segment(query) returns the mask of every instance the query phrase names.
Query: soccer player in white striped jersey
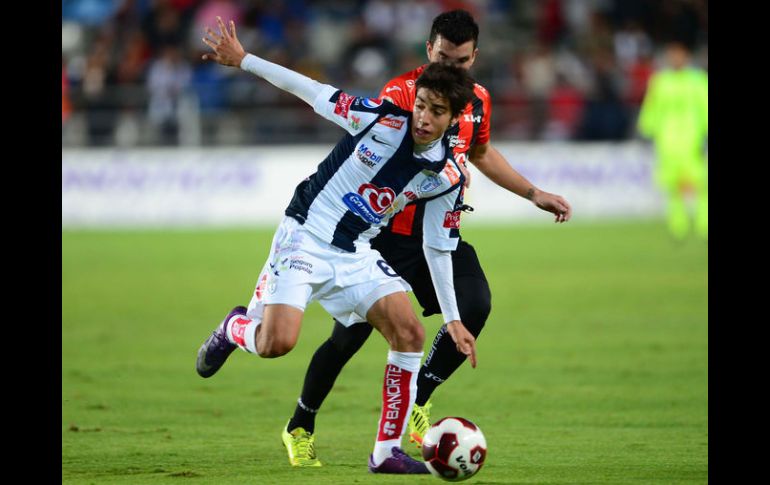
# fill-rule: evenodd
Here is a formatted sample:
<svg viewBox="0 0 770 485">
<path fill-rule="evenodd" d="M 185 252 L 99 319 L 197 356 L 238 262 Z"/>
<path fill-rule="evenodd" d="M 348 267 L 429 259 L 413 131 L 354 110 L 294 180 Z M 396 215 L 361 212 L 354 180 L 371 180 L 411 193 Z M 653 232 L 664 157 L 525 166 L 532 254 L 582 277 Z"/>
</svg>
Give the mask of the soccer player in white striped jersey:
<svg viewBox="0 0 770 485">
<path fill-rule="evenodd" d="M 451 251 L 458 247 L 457 220 L 462 203 L 463 176 L 444 133 L 464 109 L 473 94 L 473 82 L 464 69 L 432 63 L 416 81 L 417 93 L 411 113 L 387 101 L 356 97 L 245 52 L 237 38 L 233 21 L 227 28 L 219 17 L 219 33 L 207 29 L 204 41 L 213 51 L 202 58 L 248 71 L 307 102 L 319 114 L 348 131 L 315 172 L 299 184 L 278 228 L 248 308 L 235 307 L 201 346 L 195 367 L 202 377 L 209 377 L 218 371 L 235 348 L 270 359 L 287 353 L 296 345 L 306 304 L 316 300 L 343 326 L 368 321 L 390 343 L 383 385 L 383 401 L 373 453 L 369 457 L 368 470 L 373 473 L 428 474 L 425 464 L 406 455 L 400 445 L 415 398 L 417 373 L 423 356 L 424 330 L 406 294 L 411 288 L 370 245 L 370 241 L 391 218 L 412 200 L 427 199 L 423 225 L 423 248 L 442 312 L 459 351 L 468 356 L 472 366 L 476 366 L 475 338 L 461 323 L 454 291 Z"/>
</svg>

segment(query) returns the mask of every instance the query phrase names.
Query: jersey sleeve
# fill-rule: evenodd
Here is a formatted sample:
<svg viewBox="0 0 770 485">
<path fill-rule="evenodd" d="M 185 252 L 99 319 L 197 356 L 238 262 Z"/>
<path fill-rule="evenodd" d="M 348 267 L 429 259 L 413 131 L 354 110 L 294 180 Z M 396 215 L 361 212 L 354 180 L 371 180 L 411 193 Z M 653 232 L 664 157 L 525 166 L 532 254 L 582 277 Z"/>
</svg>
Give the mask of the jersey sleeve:
<svg viewBox="0 0 770 485">
<path fill-rule="evenodd" d="M 379 98 L 388 100 L 400 108 L 407 111 L 412 111 L 413 103 L 410 95 L 410 91 L 403 78 L 402 77 L 398 77 L 392 79 L 384 85 L 379 95 Z"/>
<path fill-rule="evenodd" d="M 652 76 L 648 82 L 647 89 L 641 105 L 637 121 L 639 132 L 644 136 L 652 138 L 656 135 L 656 128 L 658 124 L 659 115 L 658 106 L 658 90 L 660 75 L 657 73 Z"/>
<path fill-rule="evenodd" d="M 476 145 L 483 145 L 488 143 L 490 139 L 491 111 L 491 101 L 489 93 L 483 86 L 477 84 L 476 86 L 477 92 L 482 101 L 483 111 L 483 116 L 479 128 L 475 142 Z"/>
<path fill-rule="evenodd" d="M 461 320 L 455 291 L 453 281 L 454 276 L 452 255 L 450 251 L 442 251 L 434 249 L 424 244 L 423 249 L 433 285 L 445 323 Z"/>
<path fill-rule="evenodd" d="M 702 131 L 702 136 L 706 136 L 708 132 L 708 76 L 705 72 L 701 72 L 698 77 L 699 79 L 699 89 L 697 90 L 697 94 L 699 103 L 698 103 L 700 110 L 700 124 Z"/>
<path fill-rule="evenodd" d="M 440 196 L 426 202 L 423 220 L 423 233 L 424 245 L 437 250 L 446 251 L 452 251 L 456 249 L 459 241 L 459 234 L 461 209 L 463 202 L 463 186 L 461 182 L 451 190 Z"/>
<path fill-rule="evenodd" d="M 338 125 L 354 136 L 362 132 L 382 114 L 386 111 L 380 99 L 359 97 L 351 95 L 327 85 L 322 92 L 317 96 L 313 105 L 315 112 Z"/>
</svg>

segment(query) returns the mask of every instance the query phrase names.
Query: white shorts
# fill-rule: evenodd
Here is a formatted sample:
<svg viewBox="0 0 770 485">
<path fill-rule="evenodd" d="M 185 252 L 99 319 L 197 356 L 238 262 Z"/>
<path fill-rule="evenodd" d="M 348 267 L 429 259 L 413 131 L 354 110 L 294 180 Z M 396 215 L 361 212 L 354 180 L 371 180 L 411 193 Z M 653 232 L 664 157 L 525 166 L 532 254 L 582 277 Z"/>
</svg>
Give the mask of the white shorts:
<svg viewBox="0 0 770 485">
<path fill-rule="evenodd" d="M 286 304 L 304 310 L 309 302 L 317 300 L 328 313 L 345 326 L 365 321 L 368 310 L 377 300 L 390 294 L 402 291 L 411 291 L 410 285 L 391 269 L 376 249 L 360 250 L 355 253 L 346 252 L 319 239 L 310 233 L 294 219 L 287 216 L 281 222 L 274 236 L 269 256 L 259 276 L 255 290 L 248 308 L 247 317 L 261 320 L 265 304 Z"/>
</svg>

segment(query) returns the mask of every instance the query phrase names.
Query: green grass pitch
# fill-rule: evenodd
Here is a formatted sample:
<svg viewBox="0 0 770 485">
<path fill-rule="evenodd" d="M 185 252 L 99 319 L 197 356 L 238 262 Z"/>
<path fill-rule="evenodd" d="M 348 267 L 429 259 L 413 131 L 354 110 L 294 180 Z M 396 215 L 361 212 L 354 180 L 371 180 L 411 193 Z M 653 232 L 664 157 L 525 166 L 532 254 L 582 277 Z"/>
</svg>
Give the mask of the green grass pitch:
<svg viewBox="0 0 770 485">
<path fill-rule="evenodd" d="M 279 434 L 292 412 L 311 353 L 331 332 L 331 320 L 315 302 L 308 308 L 298 346 L 285 357 L 268 360 L 237 351 L 217 375 L 205 381 L 195 374 L 194 363 L 198 347 L 232 305 L 247 304 L 272 236 L 270 230 L 62 232 L 62 482 L 76 484 L 257 484 L 440 483 L 431 476 L 414 477 L 370 475 L 365 466 L 375 438 L 387 346 L 376 332 L 343 372 L 317 419 L 317 450 L 325 466 L 317 469 L 290 468 Z M 492 288 L 493 310 L 478 343 L 478 368 L 465 365 L 434 394 L 433 418 L 457 414 L 476 422 L 484 431 L 489 447 L 487 462 L 471 484 L 649 484 L 708 483 L 708 283 L 707 244 L 693 239 L 676 245 L 660 223 L 536 225 L 464 228 L 464 237 L 476 247 Z M 428 346 L 440 323 L 438 315 L 425 319 Z M 405 439 L 405 450 L 416 451 Z"/>
</svg>

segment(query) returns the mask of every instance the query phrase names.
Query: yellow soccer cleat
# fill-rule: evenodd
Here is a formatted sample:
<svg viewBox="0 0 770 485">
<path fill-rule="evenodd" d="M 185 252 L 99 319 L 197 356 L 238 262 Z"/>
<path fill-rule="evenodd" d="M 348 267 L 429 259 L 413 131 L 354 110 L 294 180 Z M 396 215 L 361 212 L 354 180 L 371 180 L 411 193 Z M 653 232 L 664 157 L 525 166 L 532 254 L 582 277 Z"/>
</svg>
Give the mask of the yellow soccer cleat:
<svg viewBox="0 0 770 485">
<path fill-rule="evenodd" d="M 424 406 L 414 405 L 408 422 L 410 442 L 415 443 L 418 448 L 422 448 L 423 437 L 431 426 L 430 419 L 430 409 L 432 406 L 430 399 Z"/>
<path fill-rule="evenodd" d="M 306 431 L 301 427 L 296 428 L 289 432 L 287 428 L 289 422 L 282 432 L 282 441 L 287 450 L 289 461 L 292 466 L 301 467 L 319 467 L 323 464 L 317 459 L 314 447 L 314 435 Z"/>
</svg>

